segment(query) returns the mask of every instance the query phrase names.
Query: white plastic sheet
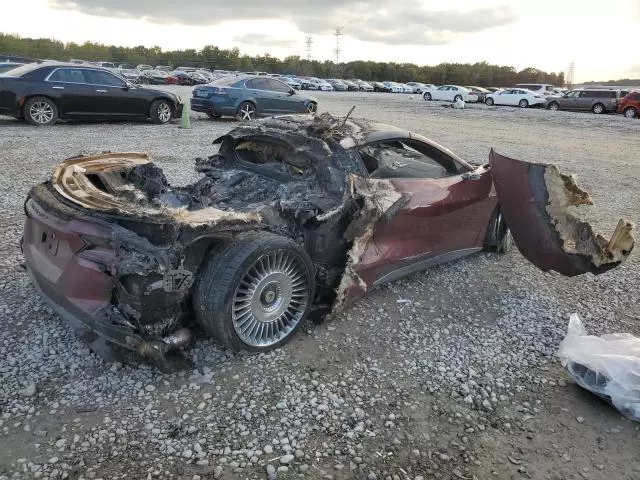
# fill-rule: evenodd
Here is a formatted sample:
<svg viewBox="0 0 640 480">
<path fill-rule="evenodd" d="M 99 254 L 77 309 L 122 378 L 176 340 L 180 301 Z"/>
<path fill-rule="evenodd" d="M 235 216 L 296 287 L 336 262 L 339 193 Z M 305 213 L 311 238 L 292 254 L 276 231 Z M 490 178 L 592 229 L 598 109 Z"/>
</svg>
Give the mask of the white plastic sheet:
<svg viewBox="0 0 640 480">
<path fill-rule="evenodd" d="M 616 333 L 599 336 L 588 335 L 579 316 L 574 313 L 570 317 L 566 338 L 561 342 L 558 353 L 564 368 L 576 381 L 582 387 L 608 400 L 623 414 L 640 422 L 640 339 L 628 333 Z"/>
</svg>

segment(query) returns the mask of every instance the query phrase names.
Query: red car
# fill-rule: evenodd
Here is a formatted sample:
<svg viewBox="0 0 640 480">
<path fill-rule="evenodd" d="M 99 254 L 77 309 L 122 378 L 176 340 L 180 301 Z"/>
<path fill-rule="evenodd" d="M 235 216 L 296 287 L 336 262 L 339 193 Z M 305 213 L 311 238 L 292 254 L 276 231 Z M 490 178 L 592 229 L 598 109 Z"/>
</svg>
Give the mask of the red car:
<svg viewBox="0 0 640 480">
<path fill-rule="evenodd" d="M 640 117 L 640 92 L 634 91 L 629 93 L 620 100 L 617 111 L 623 114 L 628 118 L 636 118 Z"/>
<path fill-rule="evenodd" d="M 104 354 L 118 346 L 137 351 L 165 367 L 166 352 L 188 345 L 194 324 L 231 349 L 262 351 L 272 349 L 287 341 L 308 315 L 337 311 L 375 287 L 423 269 L 484 250 L 507 251 L 511 241 L 508 223 L 523 255 L 544 270 L 553 269 L 567 275 L 603 272 L 623 262 L 633 247 L 630 224 L 622 221 L 609 244 L 565 210 L 569 206 L 589 202 L 588 195 L 552 166 L 531 164 L 491 154 L 490 164 L 475 167 L 427 138 L 393 127 L 360 120 L 337 119 L 324 114 L 314 118 L 290 116 L 243 124 L 216 140 L 220 152 L 195 162 L 202 179 L 185 187 L 171 187 L 162 173 L 144 154 L 114 153 L 68 159 L 57 167 L 50 181 L 33 187 L 25 203 L 26 221 L 22 246 L 31 281 L 56 312 L 73 324 L 94 350 Z"/>
</svg>

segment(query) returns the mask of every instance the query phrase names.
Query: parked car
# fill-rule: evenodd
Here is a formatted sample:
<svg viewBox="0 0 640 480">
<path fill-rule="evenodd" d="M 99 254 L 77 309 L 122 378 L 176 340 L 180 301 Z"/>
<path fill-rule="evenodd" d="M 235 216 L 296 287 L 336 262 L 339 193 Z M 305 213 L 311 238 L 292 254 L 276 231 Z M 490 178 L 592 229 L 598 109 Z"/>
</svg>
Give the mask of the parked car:
<svg viewBox="0 0 640 480">
<path fill-rule="evenodd" d="M 623 97 L 620 101 L 616 112 L 623 114 L 627 118 L 640 118 L 640 91 L 632 91 Z"/>
<path fill-rule="evenodd" d="M 30 124 L 39 126 L 52 125 L 59 119 L 145 119 L 149 118 L 158 124 L 163 124 L 180 115 L 182 110 L 182 100 L 171 92 L 137 87 L 109 70 L 99 67 L 61 63 L 37 63 L 22 66 L 0 75 L 0 114 L 23 118 Z"/>
<path fill-rule="evenodd" d="M 531 91 L 534 93 L 547 97 L 546 96 L 553 94 L 555 87 L 549 84 L 535 83 L 529 83 L 525 84 L 518 84 L 510 88 L 517 89 L 523 89 Z"/>
<path fill-rule="evenodd" d="M 364 120 L 286 116 L 239 126 L 213 141 L 220 146 L 215 155 L 195 161 L 200 177 L 194 184 L 174 188 L 145 154 L 119 153 L 70 158 L 57 166 L 50 181 L 33 186 L 25 199 L 25 224 L 21 245 L 28 274 L 36 290 L 61 317 L 76 326 L 90 344 L 142 354 L 164 368 L 169 350 L 187 347 L 198 328 L 218 342 L 234 350 L 262 352 L 279 347 L 291 338 L 310 314 L 341 310 L 376 287 L 424 269 L 484 250 L 502 253 L 511 247 L 510 229 L 522 255 L 541 269 L 572 275 L 606 272 L 626 259 L 634 244 L 629 232 L 616 242 L 597 242 L 590 228 L 569 228 L 562 239 L 554 228 L 555 219 L 545 208 L 549 199 L 563 195 L 561 174 L 546 166 L 514 160 L 491 152 L 488 165 L 474 166 L 442 146 L 418 134 Z M 554 180 L 557 190 L 547 189 L 547 174 Z"/>
<path fill-rule="evenodd" d="M 414 87 L 406 84 L 399 83 L 398 85 L 402 88 L 402 93 L 406 93 L 413 94 L 414 92 Z"/>
<path fill-rule="evenodd" d="M 455 102 L 462 99 L 465 102 L 473 103 L 478 101 L 478 97 L 476 93 L 464 87 L 455 85 L 444 85 L 442 86 L 429 88 L 423 93 L 423 98 L 428 101 L 435 100 L 440 100 Z"/>
<path fill-rule="evenodd" d="M 427 87 L 426 85 L 418 82 L 407 82 L 406 86 L 407 85 L 412 87 L 412 93 L 421 94 L 423 94 Z"/>
<path fill-rule="evenodd" d="M 610 112 L 616 112 L 620 98 L 620 92 L 616 90 L 606 89 L 574 89 L 561 96 L 556 96 L 548 97 L 547 108 L 551 110 L 579 110 L 592 111 L 593 113 L 600 114 Z"/>
<path fill-rule="evenodd" d="M 336 91 L 346 91 L 349 89 L 348 88 L 347 84 L 340 80 L 336 79 L 329 79 L 327 80 L 330 85 L 331 85 L 333 90 Z"/>
<path fill-rule="evenodd" d="M 9 62 L 0 62 L 0 74 L 4 73 L 8 71 L 18 67 L 24 65 L 23 63 Z"/>
<path fill-rule="evenodd" d="M 391 88 L 384 83 L 380 82 L 372 82 L 372 87 L 373 85 L 374 92 L 384 92 L 386 93 L 391 92 Z"/>
<path fill-rule="evenodd" d="M 359 85 L 355 82 L 348 80 L 341 80 L 347 87 L 348 91 L 359 91 L 360 89 Z"/>
<path fill-rule="evenodd" d="M 300 90 L 301 88 L 301 82 L 295 78 L 286 76 L 277 76 L 278 77 L 274 77 L 290 86 L 296 90 Z"/>
<path fill-rule="evenodd" d="M 169 74 L 169 76 L 167 79 L 167 83 L 171 84 L 192 86 L 196 83 L 194 79 L 188 72 L 176 70 Z"/>
<path fill-rule="evenodd" d="M 476 86 L 467 86 L 466 88 L 470 90 L 471 91 L 476 93 L 478 97 L 478 102 L 483 103 L 485 102 L 487 94 L 492 93 L 491 91 L 485 88 Z"/>
<path fill-rule="evenodd" d="M 141 76 L 141 72 L 135 69 L 122 68 L 122 64 L 113 72 L 119 75 L 129 82 L 136 84 L 140 83 Z"/>
<path fill-rule="evenodd" d="M 490 106 L 497 105 L 518 106 L 522 108 L 545 105 L 547 100 L 544 96 L 525 89 L 517 88 L 512 88 L 508 89 L 504 89 L 497 92 L 486 95 L 485 103 Z"/>
<path fill-rule="evenodd" d="M 150 65 L 142 64 L 140 64 L 136 66 L 136 70 L 140 71 L 141 72 L 145 70 L 151 70 L 154 68 Z"/>
<path fill-rule="evenodd" d="M 251 120 L 259 116 L 269 114 L 296 113 L 316 113 L 319 100 L 297 92 L 290 86 L 275 78 L 263 76 L 228 76 L 216 80 L 208 85 L 199 86 L 194 88 L 191 100 L 191 108 L 195 111 L 205 113 L 212 118 L 217 118 L 223 116 L 234 116 L 240 120 Z"/>
<path fill-rule="evenodd" d="M 172 71 L 173 69 L 168 65 L 157 65 L 159 66 L 155 66 L 154 69 L 157 70 L 163 71 L 168 73 Z"/>
<path fill-rule="evenodd" d="M 388 81 L 382 83 L 388 88 L 391 93 L 404 93 L 404 88 L 395 82 L 392 82 Z"/>
<path fill-rule="evenodd" d="M 140 79 L 140 83 L 144 84 L 163 85 L 167 83 L 168 73 L 160 70 L 145 70 L 141 72 Z"/>
<path fill-rule="evenodd" d="M 209 83 L 210 80 L 209 80 L 208 76 L 200 72 L 196 71 L 192 71 L 190 72 L 186 72 L 188 76 L 190 76 L 193 80 L 193 84 L 196 85 L 200 85 Z"/>
<path fill-rule="evenodd" d="M 374 91 L 374 87 L 370 83 L 360 80 L 361 81 L 353 82 L 357 84 L 359 91 L 369 92 L 373 92 Z"/>
</svg>

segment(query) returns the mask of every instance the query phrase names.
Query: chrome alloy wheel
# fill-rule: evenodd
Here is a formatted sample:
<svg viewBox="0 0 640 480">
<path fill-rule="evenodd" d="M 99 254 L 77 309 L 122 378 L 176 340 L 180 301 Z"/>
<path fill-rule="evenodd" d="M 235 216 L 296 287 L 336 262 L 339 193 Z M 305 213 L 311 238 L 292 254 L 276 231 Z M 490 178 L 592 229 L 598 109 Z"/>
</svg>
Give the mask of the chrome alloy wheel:
<svg viewBox="0 0 640 480">
<path fill-rule="evenodd" d="M 33 103 L 29 109 L 29 114 L 34 121 L 39 124 L 46 124 L 52 121 L 54 116 L 54 111 L 52 107 L 49 103 L 43 101 L 40 101 Z"/>
<path fill-rule="evenodd" d="M 295 254 L 284 250 L 278 250 L 261 256 L 247 270 L 236 289 L 232 302 L 232 321 L 235 332 L 244 343 L 256 347 L 269 347 L 279 342 L 288 336 L 302 319 L 309 301 L 309 273 L 302 259 Z"/>
<path fill-rule="evenodd" d="M 241 120 L 252 120 L 255 116 L 255 109 L 252 104 L 248 103 L 245 103 L 240 110 L 240 114 Z"/>
<path fill-rule="evenodd" d="M 158 107 L 158 118 L 162 123 L 166 123 L 170 121 L 171 117 L 171 110 L 170 106 L 166 103 L 162 102 Z"/>
</svg>

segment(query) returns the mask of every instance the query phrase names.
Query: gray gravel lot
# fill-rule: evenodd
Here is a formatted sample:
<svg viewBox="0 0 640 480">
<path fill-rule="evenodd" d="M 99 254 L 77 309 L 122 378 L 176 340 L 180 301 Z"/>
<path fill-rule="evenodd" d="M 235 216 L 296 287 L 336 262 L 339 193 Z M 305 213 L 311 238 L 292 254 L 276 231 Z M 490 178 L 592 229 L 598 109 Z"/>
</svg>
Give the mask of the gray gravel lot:
<svg viewBox="0 0 640 480">
<path fill-rule="evenodd" d="M 155 478 L 206 479 L 210 478 L 517 479 L 640 479 L 639 427 L 566 380 L 554 355 L 572 312 L 578 312 L 591 333 L 627 331 L 640 335 L 639 274 L 637 254 L 623 266 L 603 275 L 572 278 L 538 271 L 516 251 L 500 258 L 486 253 L 444 265 L 377 289 L 341 316 L 317 325 L 309 323 L 289 345 L 267 355 L 234 355 L 203 339 L 189 353 L 198 368 L 177 374 L 161 374 L 149 365 L 106 364 L 92 354 L 37 296 L 22 269 L 18 243 L 22 232 L 24 198 L 30 186 L 49 177 L 54 165 L 68 156 L 109 150 L 148 152 L 176 185 L 194 180 L 193 159 L 213 152 L 212 139 L 236 125 L 191 112 L 192 129 L 146 124 L 61 124 L 51 128 L 36 128 L 0 116 L 0 267 L 0 318 L 0 478 Z M 640 224 L 639 122 L 619 116 L 471 105 L 466 110 L 450 110 L 416 95 L 319 92 L 320 110 L 342 115 L 357 104 L 354 115 L 390 123 L 421 133 L 474 162 L 486 162 L 490 147 L 507 156 L 550 163 L 577 174 L 579 183 L 591 193 L 596 206 L 580 210 L 607 237 L 621 215 Z M 188 99 L 190 88 L 172 87 Z"/>
</svg>

